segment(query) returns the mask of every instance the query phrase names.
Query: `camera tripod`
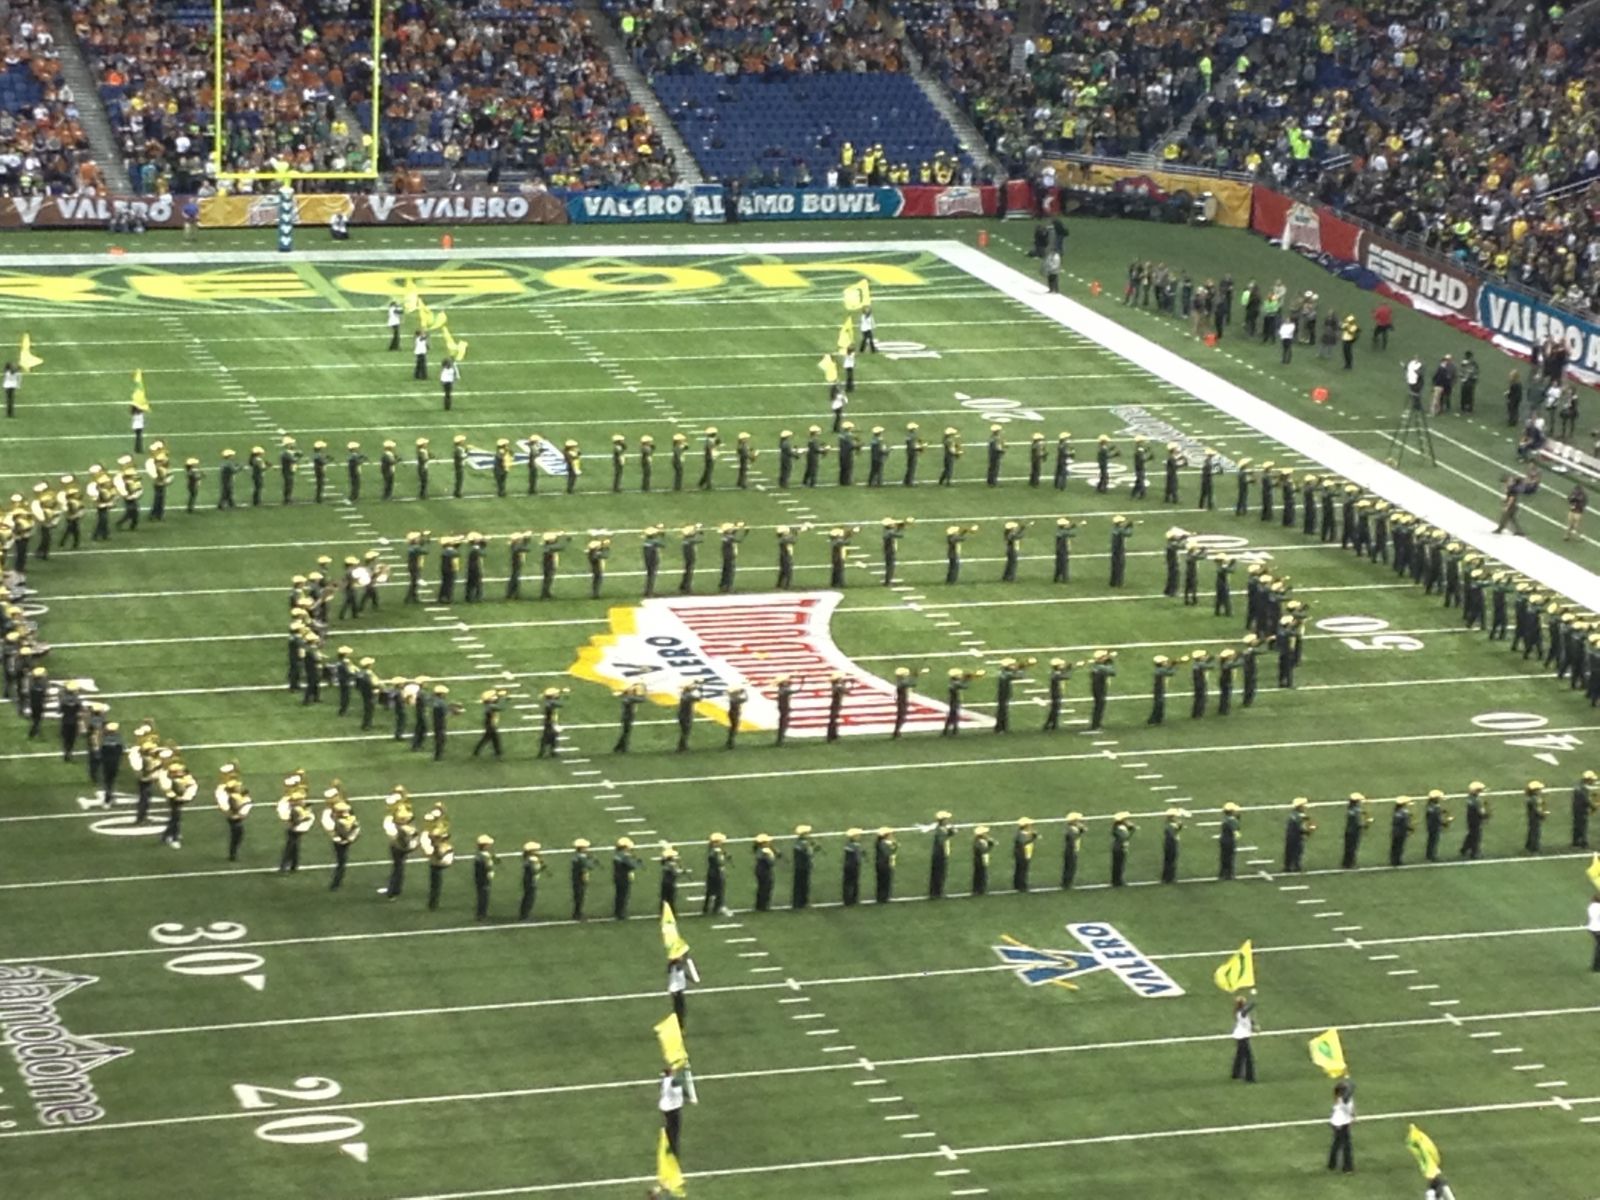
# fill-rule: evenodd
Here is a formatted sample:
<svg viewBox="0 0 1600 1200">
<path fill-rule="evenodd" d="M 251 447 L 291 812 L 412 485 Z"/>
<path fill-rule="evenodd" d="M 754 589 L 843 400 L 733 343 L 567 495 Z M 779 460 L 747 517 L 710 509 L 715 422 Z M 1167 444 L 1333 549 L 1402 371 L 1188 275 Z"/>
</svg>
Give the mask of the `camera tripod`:
<svg viewBox="0 0 1600 1200">
<path fill-rule="evenodd" d="M 1420 398 L 1409 398 L 1402 412 L 1399 423 L 1391 439 L 1389 459 L 1397 467 L 1403 460 L 1404 454 L 1414 439 L 1416 452 L 1420 455 L 1424 453 L 1433 465 L 1438 466 L 1427 415 Z"/>
</svg>

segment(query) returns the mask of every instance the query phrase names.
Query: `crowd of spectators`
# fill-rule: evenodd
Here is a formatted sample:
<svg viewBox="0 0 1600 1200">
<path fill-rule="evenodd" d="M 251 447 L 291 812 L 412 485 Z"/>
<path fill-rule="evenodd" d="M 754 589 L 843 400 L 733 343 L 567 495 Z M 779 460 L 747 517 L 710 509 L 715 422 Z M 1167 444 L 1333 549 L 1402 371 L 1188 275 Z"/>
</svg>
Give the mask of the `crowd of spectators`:
<svg viewBox="0 0 1600 1200">
<path fill-rule="evenodd" d="M 895 72 L 904 68 L 899 23 L 885 22 L 880 12 L 865 0 L 678 0 L 670 5 L 612 0 L 607 5 L 636 63 L 648 74 L 665 73 L 771 77 L 797 74 Z"/>
<path fill-rule="evenodd" d="M 385 8 L 383 28 L 383 134 L 389 160 L 418 166 L 443 166 L 451 175 L 464 167 L 486 167 L 496 179 L 502 166 L 525 170 L 539 183 L 552 187 L 656 187 L 674 180 L 673 160 L 647 116 L 614 73 L 587 15 L 564 3 L 535 0 L 495 0 L 492 7 L 446 3 L 442 0 L 404 0 Z"/>
<path fill-rule="evenodd" d="M 38 0 L 0 0 L 0 194 L 100 190 L 105 187 L 98 168 L 87 153 L 88 140 L 80 125 L 76 98 L 61 76 L 58 52 Z"/>
<path fill-rule="evenodd" d="M 300 171 L 359 171 L 369 165 L 372 151 L 340 113 L 339 103 L 363 103 L 370 74 L 370 35 L 353 0 L 304 0 L 292 6 L 272 0 L 228 1 L 223 19 L 223 167 L 230 171 L 266 171 L 282 165 Z M 178 6 L 146 0 L 87 0 L 72 11 L 75 35 L 99 81 L 100 93 L 136 192 L 147 193 L 211 191 L 214 171 L 214 15 L 210 5 Z"/>
<path fill-rule="evenodd" d="M 1412 237 L 1463 264 L 1588 312 L 1600 312 L 1600 189 L 1582 186 L 1600 174 L 1596 98 L 1600 93 L 1600 45 L 1594 37 L 1563 27 L 1535 7 L 1500 15 L 1486 0 L 1386 0 L 1382 4 L 1307 3 L 1261 16 L 1243 58 L 1200 104 L 1187 139 L 1165 150 L 1167 157 L 1251 174 L 1302 191 L 1380 227 Z"/>
<path fill-rule="evenodd" d="M 954 95 L 1004 162 L 1020 161 L 1028 149 L 1119 156 L 1150 147 L 1203 92 L 1223 51 L 1230 7 L 1225 0 L 1133 0 L 1087 4 L 1070 0 L 1046 0 L 1037 29 L 1018 32 L 1016 14 L 993 0 L 897 0 L 894 7 L 925 63 Z"/>
<path fill-rule="evenodd" d="M 384 5 L 380 32 L 381 108 L 377 144 L 371 136 L 372 27 L 368 0 L 229 0 L 224 19 L 223 164 L 228 171 L 269 171 L 284 165 L 297 171 L 362 172 L 377 164 L 393 172 L 398 189 L 465 187 L 465 170 L 484 169 L 492 185 L 506 167 L 525 171 L 547 186 L 649 186 L 671 181 L 673 164 L 647 119 L 615 77 L 585 15 L 566 3 L 514 0 L 467 4 L 436 0 L 402 0 Z M 213 183 L 213 10 L 138 0 L 84 0 L 74 13 L 77 36 L 100 77 L 102 95 L 138 191 L 210 191 Z M 425 185 L 418 170 L 434 173 Z"/>
</svg>

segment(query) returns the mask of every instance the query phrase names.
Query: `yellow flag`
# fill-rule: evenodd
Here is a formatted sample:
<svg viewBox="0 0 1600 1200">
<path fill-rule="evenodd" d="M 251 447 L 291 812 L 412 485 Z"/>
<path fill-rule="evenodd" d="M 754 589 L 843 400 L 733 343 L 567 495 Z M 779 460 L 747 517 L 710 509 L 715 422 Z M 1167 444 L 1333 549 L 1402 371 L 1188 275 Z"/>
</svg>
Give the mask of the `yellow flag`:
<svg viewBox="0 0 1600 1200">
<path fill-rule="evenodd" d="M 658 1130 L 657 1167 L 658 1188 L 666 1195 L 673 1197 L 686 1197 L 686 1183 L 682 1169 L 676 1155 L 672 1152 L 666 1130 Z"/>
<path fill-rule="evenodd" d="M 852 285 L 845 288 L 843 294 L 844 305 L 848 311 L 855 312 L 871 304 L 870 285 L 868 279 L 862 278 Z"/>
<path fill-rule="evenodd" d="M 448 355 L 458 363 L 464 360 L 468 346 L 467 340 L 457 340 L 451 333 L 447 326 L 443 326 L 442 330 Z"/>
<path fill-rule="evenodd" d="M 408 278 L 406 282 L 406 289 L 403 300 L 403 308 L 406 313 L 416 312 L 424 307 L 420 294 L 413 280 Z"/>
<path fill-rule="evenodd" d="M 131 406 L 142 412 L 148 413 L 150 409 L 142 376 L 142 369 L 136 369 L 134 373 L 134 386 L 131 397 Z"/>
<path fill-rule="evenodd" d="M 681 937 L 675 915 L 671 905 L 663 902 L 661 917 L 661 935 L 668 959 L 675 959 L 688 954 L 690 949 L 686 941 Z"/>
<path fill-rule="evenodd" d="M 1410 1124 L 1408 1128 L 1405 1140 L 1406 1145 L 1416 1159 L 1425 1180 L 1431 1180 L 1440 1172 L 1441 1160 L 1436 1144 L 1414 1124 Z"/>
<path fill-rule="evenodd" d="M 827 383 L 832 384 L 839 379 L 838 367 L 832 355 L 824 354 L 819 361 L 818 365 L 822 372 Z"/>
<path fill-rule="evenodd" d="M 21 338 L 19 350 L 18 362 L 22 370 L 26 372 L 43 364 L 43 360 L 32 352 L 30 334 L 24 333 Z"/>
<path fill-rule="evenodd" d="M 1595 853 L 1589 866 L 1586 870 L 1586 876 L 1597 890 L 1600 890 L 1600 853 Z"/>
<path fill-rule="evenodd" d="M 854 342 L 854 328 L 852 319 L 848 315 L 843 321 L 837 336 L 838 353 L 843 354 L 850 349 Z"/>
<path fill-rule="evenodd" d="M 1251 940 L 1246 940 L 1237 952 L 1215 970 L 1214 979 L 1217 987 L 1226 992 L 1233 992 L 1256 986 L 1253 965 L 1253 948 Z"/>
<path fill-rule="evenodd" d="M 431 320 L 425 323 L 425 327 L 434 330 L 441 330 L 446 327 L 447 315 L 445 312 L 441 311 L 431 315 Z"/>
<path fill-rule="evenodd" d="M 1337 1029 L 1330 1029 L 1309 1041 L 1309 1049 L 1312 1062 L 1332 1078 L 1338 1078 L 1348 1073 L 1340 1036 Z"/>
<path fill-rule="evenodd" d="M 671 1014 L 654 1027 L 666 1064 L 675 1071 L 681 1069 L 688 1064 L 687 1050 L 676 1014 Z"/>
</svg>

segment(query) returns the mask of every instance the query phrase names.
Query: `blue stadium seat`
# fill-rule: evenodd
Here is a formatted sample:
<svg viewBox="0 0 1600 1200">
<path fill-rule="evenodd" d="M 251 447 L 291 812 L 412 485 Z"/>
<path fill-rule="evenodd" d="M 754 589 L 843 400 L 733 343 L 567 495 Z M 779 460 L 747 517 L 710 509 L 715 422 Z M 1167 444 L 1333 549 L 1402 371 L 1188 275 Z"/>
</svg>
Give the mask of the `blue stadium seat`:
<svg viewBox="0 0 1600 1200">
<path fill-rule="evenodd" d="M 858 150 L 881 142 L 889 163 L 916 165 L 940 152 L 958 153 L 958 138 L 908 75 L 898 73 L 842 74 L 760 77 L 745 76 L 733 79 L 703 74 L 657 74 L 651 83 L 704 173 L 720 178 L 744 178 L 752 166 L 777 168 L 784 183 L 793 179 L 793 165 L 803 158 L 816 180 L 839 161 L 839 149 L 847 140 Z"/>
</svg>

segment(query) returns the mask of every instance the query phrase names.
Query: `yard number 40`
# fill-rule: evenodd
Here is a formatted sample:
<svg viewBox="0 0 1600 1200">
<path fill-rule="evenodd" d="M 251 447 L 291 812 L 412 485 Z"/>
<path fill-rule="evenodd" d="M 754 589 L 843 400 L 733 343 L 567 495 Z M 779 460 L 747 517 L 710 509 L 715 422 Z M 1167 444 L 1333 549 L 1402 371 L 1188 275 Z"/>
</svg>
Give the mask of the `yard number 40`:
<svg viewBox="0 0 1600 1200">
<path fill-rule="evenodd" d="M 346 1114 L 327 1112 L 303 1112 L 297 1115 L 281 1116 L 265 1122 L 255 1129 L 256 1136 L 268 1142 L 286 1145 L 314 1145 L 338 1142 L 342 1152 L 364 1164 L 368 1159 L 368 1143 L 358 1140 L 364 1131 L 364 1123 L 358 1118 Z M 292 1088 L 278 1088 L 243 1083 L 231 1085 L 233 1092 L 241 1108 L 248 1110 L 276 1109 L 280 1103 L 314 1104 L 334 1099 L 341 1094 L 341 1085 L 330 1078 L 307 1076 L 295 1079 Z"/>
<path fill-rule="evenodd" d="M 1554 752 L 1572 752 L 1583 744 L 1582 739 L 1571 733 L 1533 733 L 1549 724 L 1548 718 L 1535 713 L 1504 711 L 1495 711 L 1472 717 L 1472 724 L 1479 729 L 1502 733 L 1514 733 L 1522 735 L 1503 739 L 1505 745 L 1526 748 L 1536 751 L 1533 757 L 1552 766 L 1560 765 Z"/>
</svg>

